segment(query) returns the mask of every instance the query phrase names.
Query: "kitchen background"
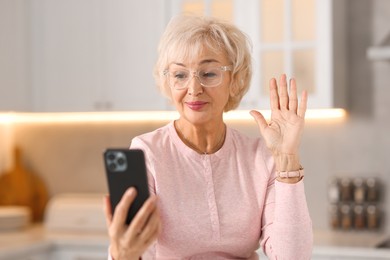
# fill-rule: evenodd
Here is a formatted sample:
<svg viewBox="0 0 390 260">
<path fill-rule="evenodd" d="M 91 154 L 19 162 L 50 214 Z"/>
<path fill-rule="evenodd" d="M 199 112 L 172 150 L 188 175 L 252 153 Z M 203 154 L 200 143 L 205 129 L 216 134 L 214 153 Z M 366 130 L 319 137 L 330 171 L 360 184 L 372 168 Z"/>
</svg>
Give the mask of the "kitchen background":
<svg viewBox="0 0 390 260">
<path fill-rule="evenodd" d="M 346 30 L 342 32 L 343 42 L 340 47 L 345 51 L 334 56 L 336 66 L 339 60 L 344 66 L 335 72 L 344 84 L 335 85 L 343 90 L 345 96 L 342 108 L 346 108 L 347 116 L 343 119 L 308 119 L 302 144 L 302 163 L 306 170 L 305 183 L 307 198 L 314 228 L 318 230 L 329 229 L 329 207 L 328 193 L 329 183 L 332 177 L 374 177 L 381 181 L 382 190 L 380 206 L 383 213 L 381 230 L 390 235 L 390 193 L 386 191 L 390 184 L 390 118 L 389 113 L 390 91 L 390 56 L 367 55 L 370 47 L 390 46 L 390 0 L 344 0 L 344 8 L 339 10 Z M 102 161 L 102 151 L 107 147 L 128 147 L 133 136 L 155 129 L 170 120 L 158 119 L 151 121 L 141 119 L 133 121 L 119 120 L 110 120 L 62 121 L 55 118 L 51 121 L 7 121 L 7 116 L 13 116 L 7 112 L 7 107 L 13 107 L 15 103 L 20 102 L 21 111 L 26 111 L 28 106 L 41 100 L 40 94 L 33 93 L 26 97 L 24 91 L 21 98 L 0 98 L 3 111 L 0 126 L 0 168 L 3 172 L 13 165 L 12 146 L 21 147 L 24 165 L 43 179 L 47 186 L 50 196 L 66 193 L 106 193 L 107 191 Z M 28 60 L 34 65 L 35 60 L 27 53 L 29 49 L 19 45 L 25 36 L 13 34 L 11 29 L 4 24 L 7 13 L 3 7 L 10 6 L 10 1 L 0 0 L 0 29 L 7 28 L 7 35 L 0 35 L 0 57 L 12 57 L 0 60 L 0 90 L 3 97 L 9 95 L 9 88 L 17 88 L 30 80 L 38 84 L 50 79 L 39 77 L 29 79 L 30 72 L 39 68 L 25 66 L 23 57 L 28 56 Z M 153 87 L 134 98 L 139 99 L 145 98 L 145 106 L 167 105 L 165 101 Z M 250 120 L 232 120 L 227 121 L 230 125 L 252 136 L 258 136 L 257 126 Z M 151 24 L 141 24 L 146 28 L 138 28 L 139 33 L 154 25 L 163 28 L 160 18 L 147 17 Z M 111 106 L 102 104 L 97 110 L 106 110 Z M 147 84 L 135 82 L 138 89 Z M 8 37 L 13 39 L 12 45 L 4 39 Z M 27 8 L 23 1 L 18 1 L 23 8 Z M 79 61 L 74 60 L 74 66 L 79 66 Z M 153 81 L 151 77 L 145 80 L 149 83 Z M 56 95 L 66 95 L 66 90 Z M 13 47 L 10 52 L 4 47 Z M 15 22 L 12 26 L 23 26 Z M 12 77 L 22 74 L 26 77 Z M 88 96 L 88 91 L 80 94 Z M 11 77 L 17 79 L 12 82 Z M 153 37 L 152 42 L 157 42 Z M 142 61 L 142 56 L 137 60 Z M 165 8 L 157 4 L 159 8 Z M 144 106 L 141 110 L 147 110 Z"/>
</svg>

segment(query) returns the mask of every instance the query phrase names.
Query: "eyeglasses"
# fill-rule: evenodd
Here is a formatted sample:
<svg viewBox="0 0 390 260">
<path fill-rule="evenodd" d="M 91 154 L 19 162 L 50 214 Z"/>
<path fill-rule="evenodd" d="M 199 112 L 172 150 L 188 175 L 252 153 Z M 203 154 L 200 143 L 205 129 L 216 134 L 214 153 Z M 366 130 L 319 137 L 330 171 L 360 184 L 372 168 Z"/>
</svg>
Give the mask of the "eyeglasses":
<svg viewBox="0 0 390 260">
<path fill-rule="evenodd" d="M 230 71 L 232 70 L 232 66 L 205 66 L 196 71 L 191 71 L 187 69 L 183 68 L 177 68 L 167 69 L 163 71 L 163 75 L 167 77 L 169 86 L 174 89 L 179 90 L 185 89 L 192 78 L 192 77 L 196 77 L 201 85 L 204 87 L 216 87 L 220 85 L 222 81 L 223 77 L 223 72 Z"/>
</svg>

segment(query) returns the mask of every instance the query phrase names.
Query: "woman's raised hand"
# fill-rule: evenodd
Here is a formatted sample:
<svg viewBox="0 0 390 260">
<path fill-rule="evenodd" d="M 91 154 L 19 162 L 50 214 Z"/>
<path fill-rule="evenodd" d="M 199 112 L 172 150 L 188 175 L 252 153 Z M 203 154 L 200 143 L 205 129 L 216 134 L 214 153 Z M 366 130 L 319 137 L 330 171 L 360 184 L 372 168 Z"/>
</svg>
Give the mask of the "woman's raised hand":
<svg viewBox="0 0 390 260">
<path fill-rule="evenodd" d="M 161 230 L 161 223 L 157 207 L 157 201 L 156 196 L 151 196 L 143 205 L 129 225 L 125 224 L 126 217 L 129 209 L 137 194 L 136 189 L 134 188 L 129 188 L 124 194 L 121 200 L 116 207 L 114 216 L 111 213 L 111 205 L 108 195 L 105 199 L 105 212 L 109 236 L 110 238 L 110 253 L 113 259 L 139 259 L 146 250 L 156 239 Z"/>
<path fill-rule="evenodd" d="M 275 78 L 271 79 L 270 84 L 271 119 L 268 124 L 260 112 L 253 110 L 250 113 L 254 118 L 259 126 L 260 132 L 264 139 L 268 147 L 272 152 L 274 156 L 287 155 L 298 155 L 299 146 L 304 126 L 304 119 L 307 106 L 307 91 L 302 91 L 301 100 L 299 104 L 298 103 L 296 81 L 292 78 L 289 83 L 289 91 L 285 73 L 280 77 L 279 86 Z"/>
</svg>

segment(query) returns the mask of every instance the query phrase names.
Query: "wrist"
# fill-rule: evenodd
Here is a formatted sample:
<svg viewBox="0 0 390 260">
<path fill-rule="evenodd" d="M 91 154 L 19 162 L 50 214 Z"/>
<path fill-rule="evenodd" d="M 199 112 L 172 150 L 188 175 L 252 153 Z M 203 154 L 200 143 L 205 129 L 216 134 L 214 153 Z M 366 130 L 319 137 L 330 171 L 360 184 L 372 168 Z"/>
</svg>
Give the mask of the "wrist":
<svg viewBox="0 0 390 260">
<path fill-rule="evenodd" d="M 293 184 L 297 183 L 302 180 L 303 177 L 286 178 L 283 178 L 277 177 L 276 180 L 280 182 L 285 183 Z"/>
<path fill-rule="evenodd" d="M 133 260 L 137 260 L 142 259 L 142 256 L 136 256 L 139 254 L 135 254 L 137 253 L 126 251 L 128 252 L 121 251 L 120 253 L 116 246 L 110 245 L 109 250 L 110 258 L 111 256 L 110 260 L 118 260 L 122 259 Z"/>
<path fill-rule="evenodd" d="M 290 171 L 283 172 L 279 172 L 279 170 L 276 174 L 277 178 L 276 178 L 279 182 L 290 183 L 296 183 L 300 181 L 303 177 L 304 175 L 304 171 L 303 167 L 300 166 L 299 170 L 288 172 Z"/>
<path fill-rule="evenodd" d="M 274 155 L 275 164 L 276 168 L 276 171 L 280 172 L 295 171 L 299 170 L 301 168 L 300 159 L 298 154 L 276 154 L 278 155 Z"/>
<path fill-rule="evenodd" d="M 118 259 L 117 251 L 112 244 L 110 244 L 109 248 L 108 252 L 109 250 L 109 254 L 111 258 L 108 260 L 114 260 Z"/>
</svg>

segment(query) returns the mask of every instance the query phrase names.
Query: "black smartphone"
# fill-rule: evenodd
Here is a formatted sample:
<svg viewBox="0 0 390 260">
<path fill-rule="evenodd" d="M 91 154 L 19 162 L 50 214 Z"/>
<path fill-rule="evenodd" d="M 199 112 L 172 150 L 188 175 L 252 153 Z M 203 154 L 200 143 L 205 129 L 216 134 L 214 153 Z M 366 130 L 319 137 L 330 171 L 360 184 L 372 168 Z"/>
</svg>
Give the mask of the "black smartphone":
<svg viewBox="0 0 390 260">
<path fill-rule="evenodd" d="M 137 191 L 137 195 L 129 210 L 126 220 L 126 224 L 129 224 L 143 204 L 148 199 L 149 195 L 148 183 L 146 169 L 144 151 L 137 149 L 119 149 L 109 148 L 104 153 L 104 162 L 107 179 L 112 212 L 113 215 L 117 205 L 125 192 L 130 187 L 135 187 Z"/>
</svg>

